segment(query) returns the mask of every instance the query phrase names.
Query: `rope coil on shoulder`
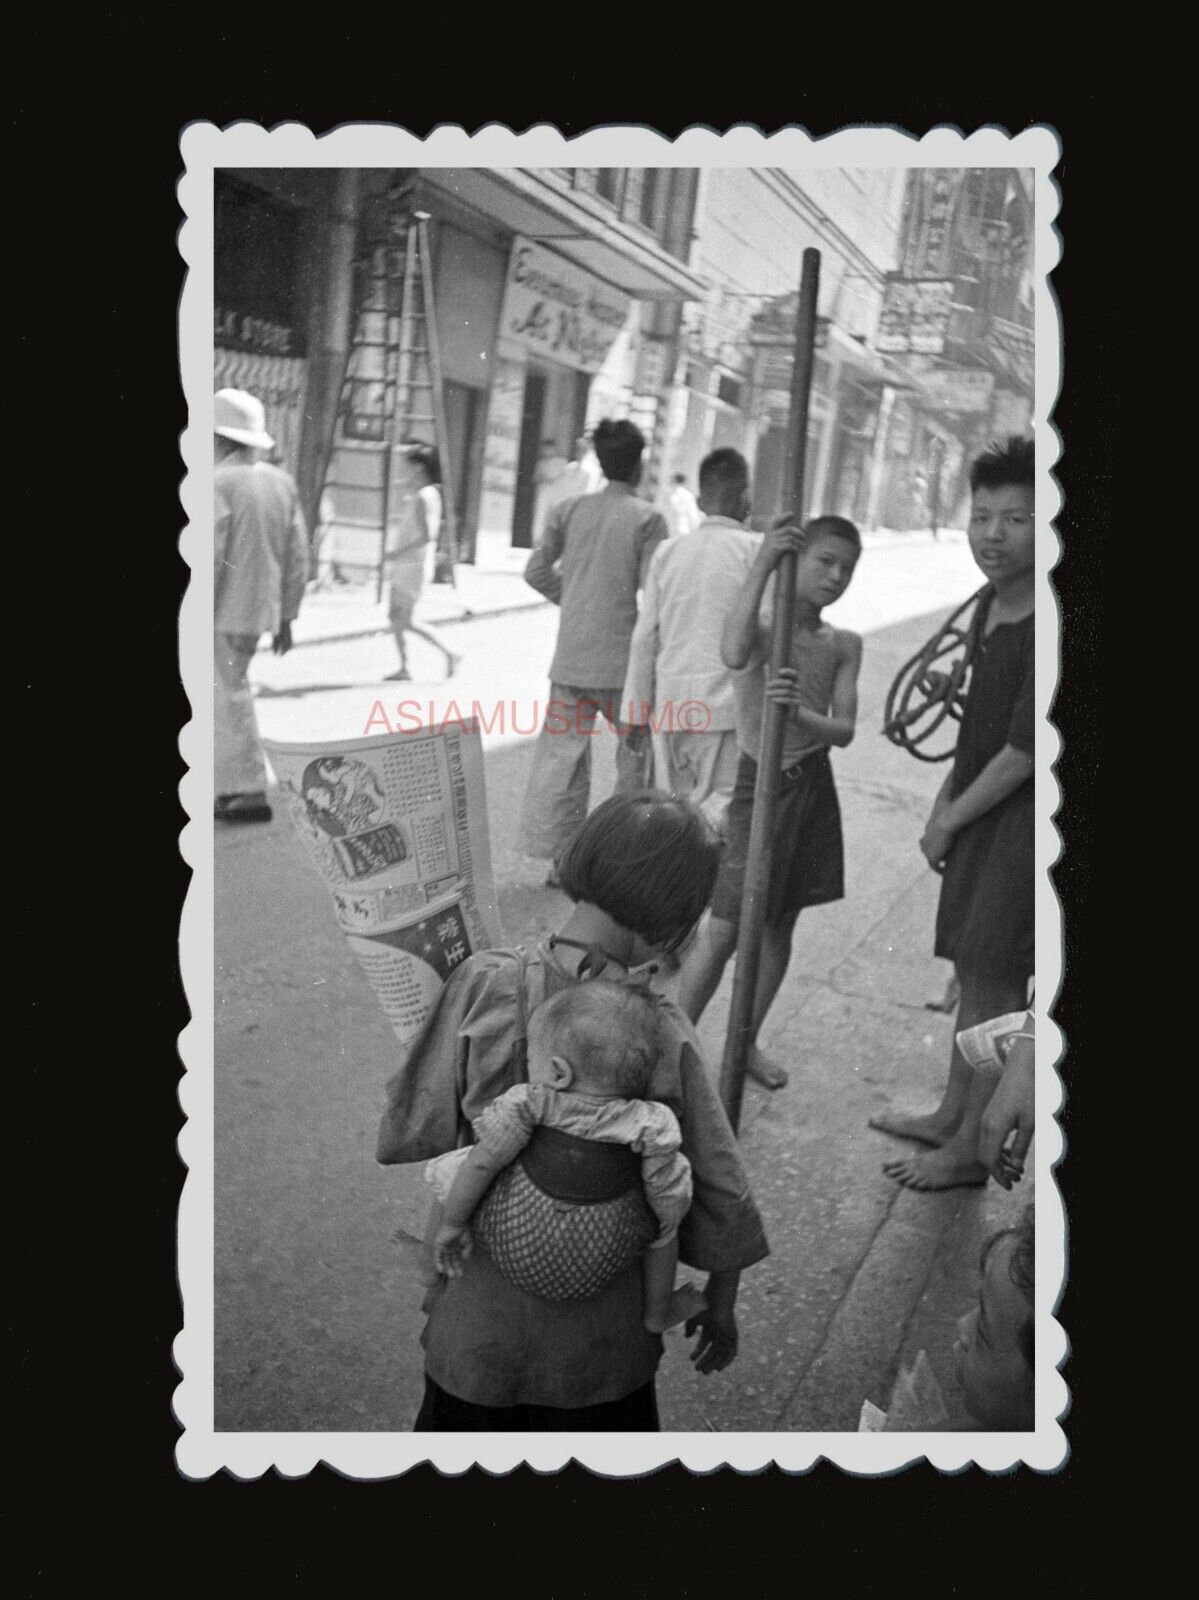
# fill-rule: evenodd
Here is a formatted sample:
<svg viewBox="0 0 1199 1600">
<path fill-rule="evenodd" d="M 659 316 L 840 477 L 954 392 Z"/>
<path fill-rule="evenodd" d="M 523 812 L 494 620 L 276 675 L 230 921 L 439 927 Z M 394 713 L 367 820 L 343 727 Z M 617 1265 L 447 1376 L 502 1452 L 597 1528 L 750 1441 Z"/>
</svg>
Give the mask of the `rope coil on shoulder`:
<svg viewBox="0 0 1199 1600">
<path fill-rule="evenodd" d="M 883 735 L 919 760 L 936 763 L 952 757 L 957 738 L 945 749 L 933 754 L 922 749 L 947 719 L 959 723 L 964 709 L 970 673 L 975 661 L 992 590 L 988 583 L 968 598 L 900 669 L 891 686 L 884 706 Z"/>
</svg>

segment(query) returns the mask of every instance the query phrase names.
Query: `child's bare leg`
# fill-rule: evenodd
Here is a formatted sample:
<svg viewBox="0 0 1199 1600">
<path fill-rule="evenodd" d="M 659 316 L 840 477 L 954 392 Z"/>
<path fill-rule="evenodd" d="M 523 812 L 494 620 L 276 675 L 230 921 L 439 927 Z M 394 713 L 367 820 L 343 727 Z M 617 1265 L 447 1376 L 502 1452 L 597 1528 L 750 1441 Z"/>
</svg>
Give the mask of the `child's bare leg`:
<svg viewBox="0 0 1199 1600">
<path fill-rule="evenodd" d="M 434 632 L 411 621 L 408 624 L 408 630 L 429 643 L 443 655 L 447 664 L 447 670 L 451 675 L 460 659 Z"/>
<path fill-rule="evenodd" d="M 884 1172 L 904 1186 L 920 1190 L 940 1189 L 961 1186 L 979 1186 L 985 1184 L 989 1171 L 977 1157 L 982 1116 L 995 1088 L 996 1076 L 977 1072 L 968 1095 L 965 1112 L 958 1128 L 941 1147 L 898 1159 L 884 1164 Z"/>
<path fill-rule="evenodd" d="M 886 1111 L 870 1118 L 869 1125 L 882 1131 L 936 1145 L 944 1145 L 962 1126 L 976 1075 L 957 1047 L 956 1034 L 998 1015 L 1023 1008 L 1026 984 L 1009 978 L 959 969 L 961 998 L 955 1023 L 949 1078 L 940 1104 L 932 1113 L 917 1115 Z"/>
<path fill-rule="evenodd" d="M 406 623 L 402 621 L 393 613 L 391 619 L 391 625 L 399 657 L 399 666 L 396 672 L 386 675 L 386 681 L 407 681 L 409 677 L 405 638 L 405 629 Z"/>
<path fill-rule="evenodd" d="M 765 926 L 751 1024 L 751 1042 L 746 1068 L 748 1075 L 767 1088 L 777 1089 L 786 1085 L 789 1080 L 787 1071 L 762 1053 L 756 1042 L 759 1031 L 776 996 L 789 963 L 793 933 L 798 913 L 793 913 L 779 926 Z"/>
<path fill-rule="evenodd" d="M 680 1324 L 704 1309 L 707 1303 L 704 1295 L 691 1284 L 675 1290 L 674 1286 L 678 1257 L 677 1235 L 665 1242 L 645 1250 L 643 1258 L 644 1325 L 649 1332 L 660 1333 Z"/>
<path fill-rule="evenodd" d="M 677 1003 L 693 1023 L 698 1021 L 719 984 L 728 960 L 736 946 L 737 928 L 735 924 L 714 917 L 699 931 L 681 969 Z"/>
<path fill-rule="evenodd" d="M 431 1206 L 422 1246 L 418 1276 L 419 1281 L 426 1287 L 433 1287 L 441 1281 L 435 1262 L 434 1247 L 436 1237 L 444 1219 L 444 1208 L 439 1200 L 434 1199 Z"/>
</svg>

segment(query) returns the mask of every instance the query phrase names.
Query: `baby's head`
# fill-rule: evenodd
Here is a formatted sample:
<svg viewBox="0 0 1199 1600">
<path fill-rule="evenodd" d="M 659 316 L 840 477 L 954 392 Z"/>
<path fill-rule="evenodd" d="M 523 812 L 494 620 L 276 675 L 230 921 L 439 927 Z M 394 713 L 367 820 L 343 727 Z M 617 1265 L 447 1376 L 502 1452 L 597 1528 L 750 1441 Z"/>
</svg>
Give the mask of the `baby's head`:
<svg viewBox="0 0 1199 1600">
<path fill-rule="evenodd" d="M 995 1234 L 985 1246 L 980 1264 L 983 1275 L 978 1306 L 958 1323 L 957 1372 L 968 1410 L 987 1428 L 1025 1431 L 1034 1428 L 1035 1373 L 1034 1354 L 1034 1215 L 1030 1205 L 1018 1227 Z"/>
<path fill-rule="evenodd" d="M 605 1099 L 646 1099 L 658 1053 L 655 1005 L 644 993 L 616 984 L 595 980 L 561 992 L 539 1006 L 528 1021 L 528 1070 L 531 1083 Z"/>
</svg>

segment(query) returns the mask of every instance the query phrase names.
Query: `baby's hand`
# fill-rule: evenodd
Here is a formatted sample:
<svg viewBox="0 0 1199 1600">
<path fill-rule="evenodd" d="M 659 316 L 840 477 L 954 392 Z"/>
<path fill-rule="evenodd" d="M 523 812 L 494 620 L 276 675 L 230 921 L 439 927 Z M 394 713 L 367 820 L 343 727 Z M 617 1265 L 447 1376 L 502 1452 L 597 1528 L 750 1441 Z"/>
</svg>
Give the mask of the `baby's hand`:
<svg viewBox="0 0 1199 1600">
<path fill-rule="evenodd" d="M 438 1272 L 449 1278 L 463 1275 L 463 1262 L 471 1254 L 472 1242 L 469 1227 L 444 1224 L 438 1230 L 434 1244 L 434 1257 Z"/>
</svg>

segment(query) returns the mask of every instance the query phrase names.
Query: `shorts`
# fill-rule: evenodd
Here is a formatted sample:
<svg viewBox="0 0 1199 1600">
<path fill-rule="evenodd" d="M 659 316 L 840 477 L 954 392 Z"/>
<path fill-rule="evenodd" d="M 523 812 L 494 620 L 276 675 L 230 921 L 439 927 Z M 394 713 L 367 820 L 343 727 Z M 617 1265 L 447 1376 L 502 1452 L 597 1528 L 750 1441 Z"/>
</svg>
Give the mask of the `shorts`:
<svg viewBox="0 0 1199 1600">
<path fill-rule="evenodd" d="M 410 627 L 417 601 L 419 597 L 401 588 L 393 587 L 389 599 L 389 618 L 393 631 L 405 631 Z"/>
<path fill-rule="evenodd" d="M 953 961 L 958 971 L 1005 979 L 1018 989 L 1025 987 L 1035 970 L 1034 784 L 1028 783 L 956 835 L 946 859 L 938 905 L 934 948 L 936 956 Z"/>
<path fill-rule="evenodd" d="M 774 822 L 774 844 L 767 896 L 766 926 L 777 927 L 806 907 L 834 902 L 844 897 L 844 852 L 840 809 L 827 747 L 822 746 L 803 757 L 797 764 L 781 773 Z M 725 825 L 727 844 L 711 903 L 712 916 L 735 925 L 740 919 L 757 765 L 753 759 L 742 753 Z"/>
</svg>

